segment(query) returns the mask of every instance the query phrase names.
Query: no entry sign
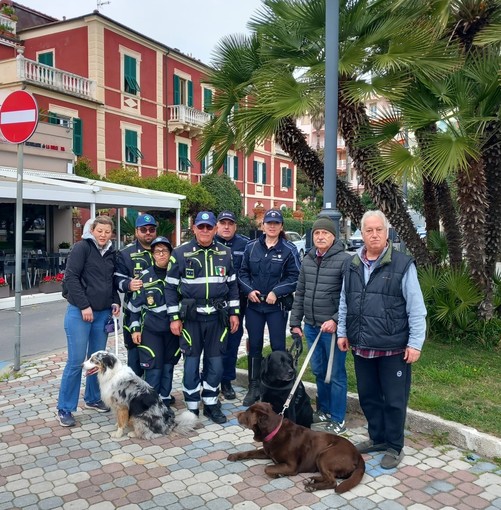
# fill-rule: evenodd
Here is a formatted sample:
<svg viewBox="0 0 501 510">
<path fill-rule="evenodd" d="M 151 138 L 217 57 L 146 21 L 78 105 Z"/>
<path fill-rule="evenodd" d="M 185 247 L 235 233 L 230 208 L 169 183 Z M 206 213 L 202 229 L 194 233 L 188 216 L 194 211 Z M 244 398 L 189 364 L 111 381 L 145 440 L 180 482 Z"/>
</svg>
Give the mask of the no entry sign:
<svg viewBox="0 0 501 510">
<path fill-rule="evenodd" d="M 31 137 L 36 129 L 38 122 L 38 106 L 34 97 L 29 93 L 20 89 L 8 95 L 0 108 L 0 130 L 5 139 L 9 142 L 15 144 L 23 143 Z"/>
</svg>

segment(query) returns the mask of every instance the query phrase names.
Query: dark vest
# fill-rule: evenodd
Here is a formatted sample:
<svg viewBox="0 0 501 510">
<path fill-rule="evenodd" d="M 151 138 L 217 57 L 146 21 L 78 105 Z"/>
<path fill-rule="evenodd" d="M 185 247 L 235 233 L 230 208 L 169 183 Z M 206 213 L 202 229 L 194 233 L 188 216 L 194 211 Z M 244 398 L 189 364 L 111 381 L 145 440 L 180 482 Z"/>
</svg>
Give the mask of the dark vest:
<svg viewBox="0 0 501 510">
<path fill-rule="evenodd" d="M 364 276 L 364 266 L 358 255 L 354 256 L 345 277 L 345 289 L 347 309 L 346 325 L 347 329 L 347 336 L 351 346 L 365 349 L 390 350 L 405 348 L 408 342 L 409 334 L 408 316 L 406 310 L 406 302 L 402 293 L 402 280 L 405 273 L 414 260 L 410 257 L 400 252 L 396 251 L 390 246 L 380 261 L 379 266 L 374 269 L 366 286 Z"/>
</svg>

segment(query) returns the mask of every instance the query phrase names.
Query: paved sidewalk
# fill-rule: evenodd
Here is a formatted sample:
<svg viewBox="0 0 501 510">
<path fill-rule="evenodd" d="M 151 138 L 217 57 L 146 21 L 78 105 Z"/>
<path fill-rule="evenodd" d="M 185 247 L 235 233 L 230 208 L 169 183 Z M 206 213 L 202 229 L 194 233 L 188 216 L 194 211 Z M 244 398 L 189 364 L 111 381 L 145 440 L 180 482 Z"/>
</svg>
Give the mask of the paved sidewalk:
<svg viewBox="0 0 501 510">
<path fill-rule="evenodd" d="M 115 425 L 112 416 L 81 409 L 75 415 L 79 425 L 72 429 L 60 427 L 55 417 L 55 407 L 66 353 L 58 353 L 23 365 L 21 377 L 0 382 L 0 510 L 15 509 L 45 510 L 60 508 L 67 510 L 158 509 L 225 509 L 258 510 L 305 509 L 322 510 L 330 508 L 403 510 L 448 509 L 462 510 L 501 509 L 501 469 L 494 462 L 449 445 L 433 446 L 430 436 L 407 432 L 405 456 L 398 470 L 383 471 L 378 467 L 382 455 L 366 456 L 366 473 L 361 484 L 348 493 L 339 496 L 332 490 L 306 493 L 303 489 L 304 474 L 289 478 L 271 479 L 264 474 L 265 461 L 227 462 L 228 452 L 253 448 L 252 433 L 239 427 L 234 414 L 242 409 L 243 387 L 237 387 L 238 395 L 234 402 L 223 401 L 223 409 L 230 419 L 227 424 L 217 426 L 202 416 L 200 429 L 186 437 L 174 435 L 150 441 L 125 438 L 117 441 L 109 436 Z M 354 414 L 347 417 L 348 438 L 356 442 L 367 436 L 361 415 Z M 176 408 L 182 409 L 180 386 L 181 365 L 176 368 L 175 384 Z M 115 347 L 111 338 L 109 348 Z"/>
</svg>

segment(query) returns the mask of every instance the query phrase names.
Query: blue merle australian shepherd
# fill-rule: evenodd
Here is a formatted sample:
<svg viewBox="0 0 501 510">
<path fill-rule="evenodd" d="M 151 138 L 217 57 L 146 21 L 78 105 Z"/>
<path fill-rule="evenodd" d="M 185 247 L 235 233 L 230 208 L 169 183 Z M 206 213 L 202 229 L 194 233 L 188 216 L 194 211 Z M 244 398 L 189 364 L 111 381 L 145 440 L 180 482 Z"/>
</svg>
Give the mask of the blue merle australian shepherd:
<svg viewBox="0 0 501 510">
<path fill-rule="evenodd" d="M 97 373 L 101 394 L 102 401 L 114 411 L 117 421 L 117 430 L 111 435 L 116 438 L 122 437 L 125 429 L 128 425 L 133 429 L 128 435 L 135 438 L 150 439 L 169 434 L 174 428 L 176 432 L 184 434 L 193 430 L 198 421 L 196 415 L 186 410 L 177 417 L 171 409 L 165 406 L 157 392 L 147 383 L 135 374 L 130 367 L 124 366 L 114 354 L 106 351 L 96 351 L 83 365 L 87 376 Z"/>
</svg>

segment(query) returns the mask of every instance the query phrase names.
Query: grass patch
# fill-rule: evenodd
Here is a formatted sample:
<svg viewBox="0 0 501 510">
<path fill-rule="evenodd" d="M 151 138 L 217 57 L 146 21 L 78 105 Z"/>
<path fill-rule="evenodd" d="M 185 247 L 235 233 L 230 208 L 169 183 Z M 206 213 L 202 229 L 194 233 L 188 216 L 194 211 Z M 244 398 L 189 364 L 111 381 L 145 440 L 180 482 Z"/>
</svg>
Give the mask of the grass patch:
<svg viewBox="0 0 501 510">
<path fill-rule="evenodd" d="M 430 340 L 425 343 L 421 357 L 413 366 L 413 376 L 409 407 L 415 410 L 429 413 L 439 417 L 473 427 L 483 432 L 501 437 L 501 373 L 500 353 L 492 349 L 483 349 L 477 345 L 465 344 L 446 345 Z M 352 355 L 348 355 L 346 364 L 348 376 L 348 390 L 356 394 L 356 385 Z M 316 382 L 308 367 L 303 378 L 304 381 Z M 247 369 L 247 360 L 244 356 L 238 362 L 238 367 Z M 306 345 L 300 363 L 304 360 L 307 350 Z M 268 346 L 265 350 L 265 355 L 272 351 Z M 288 346 L 292 342 L 288 339 Z"/>
</svg>

